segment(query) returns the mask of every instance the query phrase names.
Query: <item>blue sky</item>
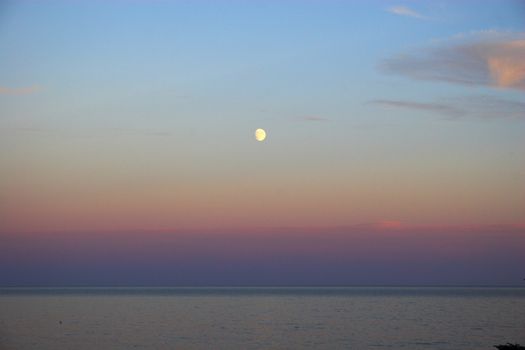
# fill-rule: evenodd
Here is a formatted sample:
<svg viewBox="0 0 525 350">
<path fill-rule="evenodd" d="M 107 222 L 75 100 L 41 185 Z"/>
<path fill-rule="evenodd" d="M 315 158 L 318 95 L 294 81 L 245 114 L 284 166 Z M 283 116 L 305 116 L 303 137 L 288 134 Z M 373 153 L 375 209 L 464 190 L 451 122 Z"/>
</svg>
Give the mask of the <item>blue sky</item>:
<svg viewBox="0 0 525 350">
<path fill-rule="evenodd" d="M 134 173 L 148 165 L 156 172 L 184 172 L 188 178 L 202 178 L 208 185 L 228 177 L 246 179 L 245 174 L 285 184 L 310 172 L 320 176 L 309 180 L 345 184 L 345 175 L 359 174 L 355 180 L 367 186 L 365 178 L 378 173 L 380 183 L 398 177 L 425 187 L 438 185 L 437 177 L 445 177 L 443 186 L 475 183 L 480 189 L 489 180 L 491 196 L 503 192 L 513 196 L 524 165 L 515 151 L 523 145 L 523 91 L 520 85 L 499 87 L 495 81 L 484 81 L 487 71 L 461 71 L 486 57 L 464 57 L 463 51 L 492 52 L 492 46 L 523 39 L 523 5 L 513 1 L 386 2 L 334 1 L 227 1 L 221 2 L 143 1 L 12 1 L 3 6 L 0 65 L 2 116 L 0 121 L 5 142 L 4 161 L 25 166 L 33 172 L 40 172 L 43 159 L 52 159 L 62 177 L 69 164 L 95 171 L 101 158 L 122 160 L 122 164 L 106 171 Z M 255 128 L 266 127 L 269 137 L 263 149 L 251 142 Z M 496 222 L 519 222 L 516 213 L 489 219 Z M 417 79 L 417 74 L 431 74 L 437 69 L 446 79 Z M 446 64 L 451 51 L 460 64 L 451 70 Z M 468 82 L 459 84 L 447 80 L 465 74 Z M 505 208 L 523 205 L 516 197 Z M 423 62 L 412 63 L 423 53 L 429 52 Z M 456 178 L 455 165 L 464 168 Z M 261 163 L 257 169 L 242 164 Z M 44 167 L 51 178 L 54 167 Z M 15 179 L 16 170 L 7 173 Z M 477 222 L 477 217 L 463 220 Z"/>
<path fill-rule="evenodd" d="M 329 228 L 351 227 L 351 233 L 363 225 L 384 229 L 408 230 L 453 227 L 452 232 L 492 232 L 491 227 L 504 227 L 518 236 L 507 244 L 521 244 L 525 219 L 525 161 L 522 155 L 525 144 L 525 5 L 518 1 L 55 1 L 4 1 L 0 7 L 0 164 L 0 235 L 125 231 L 196 230 L 201 234 L 218 229 L 248 230 L 287 228 L 310 230 L 315 227 L 319 236 Z M 264 142 L 255 142 L 252 132 L 261 127 L 269 134 Z M 479 271 L 484 270 L 483 255 L 475 257 Z M 500 266 L 510 266 L 519 257 L 511 256 Z M 294 244 L 287 245 L 293 261 Z M 382 231 L 379 244 L 388 244 Z M 418 254 L 414 250 L 413 263 L 417 265 Z M 494 277 L 503 269 L 494 268 Z"/>
</svg>

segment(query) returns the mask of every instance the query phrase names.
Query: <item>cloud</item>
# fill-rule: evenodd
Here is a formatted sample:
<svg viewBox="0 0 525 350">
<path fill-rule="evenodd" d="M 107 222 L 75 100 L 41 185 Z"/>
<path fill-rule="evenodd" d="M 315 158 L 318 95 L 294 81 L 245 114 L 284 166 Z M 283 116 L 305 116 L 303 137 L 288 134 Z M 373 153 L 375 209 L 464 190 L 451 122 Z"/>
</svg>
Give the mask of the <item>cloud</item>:
<svg viewBox="0 0 525 350">
<path fill-rule="evenodd" d="M 449 116 L 456 117 L 464 115 L 465 111 L 449 105 L 440 103 L 427 103 L 408 101 L 379 99 L 370 101 L 370 103 L 382 106 L 396 108 L 403 108 L 416 110 L 423 111 L 427 111 Z"/>
<path fill-rule="evenodd" d="M 387 11 L 393 14 L 420 19 L 429 19 L 425 16 L 424 16 L 417 12 L 407 7 L 403 6 L 394 6 L 389 8 L 388 7 Z"/>
<path fill-rule="evenodd" d="M 497 118 L 518 119 L 525 120 L 525 102 L 499 98 L 485 95 L 479 96 L 467 96 L 458 98 L 450 99 L 450 103 L 460 106 L 467 111 L 466 115 L 479 117 L 487 119 L 492 118 Z"/>
<path fill-rule="evenodd" d="M 420 102 L 401 100 L 376 100 L 370 101 L 370 103 L 388 108 L 395 108 L 410 109 L 420 111 L 427 111 L 448 117 L 453 119 L 463 117 L 467 117 L 485 119 L 514 119 L 525 120 L 525 102 L 521 102 L 484 95 L 472 96 L 452 98 L 437 102 Z"/>
<path fill-rule="evenodd" d="M 6 87 L 4 86 L 0 86 L 0 95 L 25 95 L 32 94 L 39 91 L 41 87 L 34 85 L 30 86 L 17 88 Z"/>
<path fill-rule="evenodd" d="M 501 44 L 500 51 L 495 53 L 487 59 L 489 69 L 492 77 L 496 82 L 498 86 L 505 87 L 517 87 L 525 90 L 525 39 L 522 40 L 516 40 Z"/>
<path fill-rule="evenodd" d="M 376 227 L 379 229 L 383 229 L 387 230 L 392 229 L 401 229 L 403 226 L 402 222 L 395 220 L 384 220 L 386 221 L 381 221 L 375 224 L 375 228 Z"/>
<path fill-rule="evenodd" d="M 167 137 L 172 136 L 172 133 L 168 131 L 143 129 L 121 128 L 93 128 L 71 129 L 44 128 L 38 127 L 14 127 L 16 128 L 6 129 L 8 131 L 27 133 L 31 133 L 54 134 L 65 135 L 73 137 L 105 137 L 109 136 L 113 137 L 124 136 L 150 136 Z"/>
<path fill-rule="evenodd" d="M 402 75 L 413 79 L 442 81 L 467 85 L 487 86 L 525 90 L 525 33 L 506 33 L 494 31 L 485 31 L 458 35 L 450 39 L 437 42 L 434 46 L 423 48 L 387 59 L 379 66 L 383 72 Z"/>
<path fill-rule="evenodd" d="M 312 115 L 309 116 L 303 116 L 295 118 L 297 121 L 314 122 L 324 122 L 329 121 L 329 119 L 323 117 Z"/>
</svg>

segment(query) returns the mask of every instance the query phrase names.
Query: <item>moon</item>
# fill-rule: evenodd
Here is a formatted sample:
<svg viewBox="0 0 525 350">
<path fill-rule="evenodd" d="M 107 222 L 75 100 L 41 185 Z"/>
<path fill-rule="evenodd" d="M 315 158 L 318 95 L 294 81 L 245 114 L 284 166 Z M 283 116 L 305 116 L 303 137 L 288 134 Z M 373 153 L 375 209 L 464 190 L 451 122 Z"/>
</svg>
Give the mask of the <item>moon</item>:
<svg viewBox="0 0 525 350">
<path fill-rule="evenodd" d="M 264 129 L 258 128 L 255 132 L 255 139 L 260 142 L 265 140 L 266 136 L 266 133 Z"/>
</svg>

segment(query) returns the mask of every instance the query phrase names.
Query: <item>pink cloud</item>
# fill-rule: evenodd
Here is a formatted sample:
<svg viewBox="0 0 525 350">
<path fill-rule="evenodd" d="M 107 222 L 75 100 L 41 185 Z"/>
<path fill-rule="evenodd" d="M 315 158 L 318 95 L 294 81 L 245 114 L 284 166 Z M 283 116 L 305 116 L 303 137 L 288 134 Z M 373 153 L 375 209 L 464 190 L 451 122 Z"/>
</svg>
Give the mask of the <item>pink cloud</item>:
<svg viewBox="0 0 525 350">
<path fill-rule="evenodd" d="M 496 51 L 487 55 L 487 63 L 493 79 L 496 85 L 502 87 L 508 87 L 521 89 L 525 89 L 525 39 L 523 40 L 516 40 L 502 43 L 498 46 Z"/>
<path fill-rule="evenodd" d="M 456 36 L 446 40 L 442 40 L 432 47 L 420 48 L 410 52 L 385 60 L 381 67 L 385 72 L 399 74 L 418 80 L 432 80 L 469 85 L 480 85 L 525 90 L 525 32 L 519 33 L 509 33 L 493 31 L 487 31 Z"/>
<path fill-rule="evenodd" d="M 402 223 L 399 221 L 391 220 L 387 220 L 385 221 L 380 221 L 376 226 L 381 229 L 399 229 L 403 227 Z"/>
</svg>

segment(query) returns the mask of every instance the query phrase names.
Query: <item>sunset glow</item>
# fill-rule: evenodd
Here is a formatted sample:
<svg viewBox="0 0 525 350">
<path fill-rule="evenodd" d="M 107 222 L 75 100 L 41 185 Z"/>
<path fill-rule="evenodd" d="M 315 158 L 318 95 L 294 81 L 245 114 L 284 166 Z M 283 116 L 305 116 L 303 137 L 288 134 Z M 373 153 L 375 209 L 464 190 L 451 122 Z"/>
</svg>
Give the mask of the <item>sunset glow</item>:
<svg viewBox="0 0 525 350">
<path fill-rule="evenodd" d="M 110 284 L 113 278 L 123 284 L 309 284 L 308 275 L 318 276 L 312 284 L 393 283 L 510 283 L 523 279 L 525 239 L 525 34 L 523 5 L 515 1 L 487 1 L 480 6 L 464 1 L 390 3 L 385 1 L 8 1 L 0 6 L 0 265 L 0 285 L 63 284 L 83 282 L 67 270 L 76 268 L 93 283 Z"/>
</svg>

